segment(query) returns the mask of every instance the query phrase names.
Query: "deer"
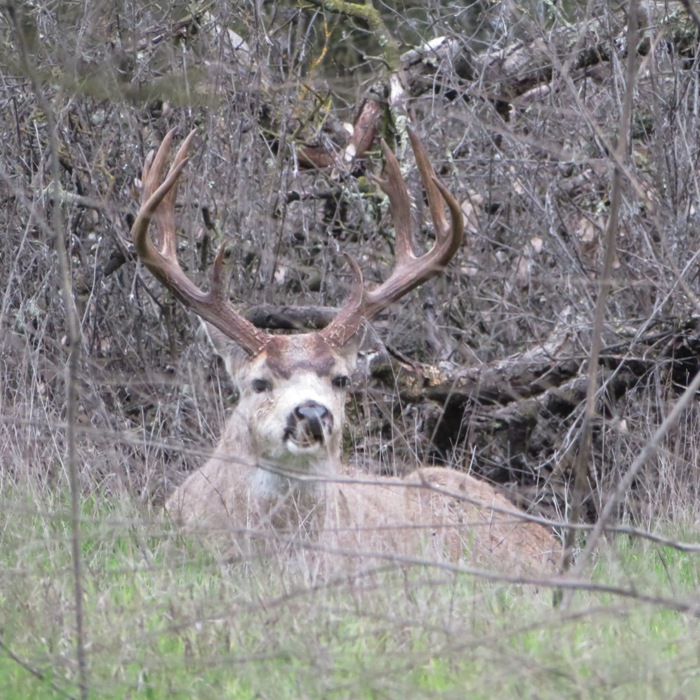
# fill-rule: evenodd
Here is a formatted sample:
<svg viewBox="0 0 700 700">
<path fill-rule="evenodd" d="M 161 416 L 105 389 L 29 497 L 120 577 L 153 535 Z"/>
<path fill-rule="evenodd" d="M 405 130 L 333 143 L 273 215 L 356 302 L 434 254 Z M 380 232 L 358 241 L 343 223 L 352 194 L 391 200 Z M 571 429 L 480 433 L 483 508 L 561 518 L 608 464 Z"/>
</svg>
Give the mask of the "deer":
<svg viewBox="0 0 700 700">
<path fill-rule="evenodd" d="M 361 478 L 343 466 L 341 454 L 346 399 L 364 327 L 373 317 L 445 269 L 463 242 L 463 215 L 458 201 L 436 176 L 421 139 L 409 128 L 408 135 L 433 222 L 435 242 L 425 254 L 415 254 L 410 196 L 396 156 L 382 139 L 384 174 L 371 177 L 387 197 L 395 230 L 395 264 L 386 281 L 368 290 L 359 263 L 347 257 L 352 277 L 349 298 L 326 327 L 312 332 L 273 334 L 254 326 L 228 301 L 223 282 L 224 244 L 213 262 L 208 292 L 192 283 L 178 263 L 175 214 L 178 186 L 196 130 L 183 140 L 166 174 L 176 130 L 168 132 L 156 153 L 148 156 L 143 167 L 141 204 L 130 231 L 138 258 L 160 283 L 200 318 L 239 395 L 219 443 L 206 463 L 187 477 L 165 502 L 167 514 L 185 529 L 226 537 L 240 553 L 253 541 L 299 543 L 356 557 L 364 552 L 463 562 L 511 572 L 551 572 L 560 546 L 549 528 L 529 518 L 488 483 L 448 467 L 426 466 L 399 480 L 388 477 Z M 152 220 L 159 230 L 156 243 L 148 231 Z"/>
</svg>

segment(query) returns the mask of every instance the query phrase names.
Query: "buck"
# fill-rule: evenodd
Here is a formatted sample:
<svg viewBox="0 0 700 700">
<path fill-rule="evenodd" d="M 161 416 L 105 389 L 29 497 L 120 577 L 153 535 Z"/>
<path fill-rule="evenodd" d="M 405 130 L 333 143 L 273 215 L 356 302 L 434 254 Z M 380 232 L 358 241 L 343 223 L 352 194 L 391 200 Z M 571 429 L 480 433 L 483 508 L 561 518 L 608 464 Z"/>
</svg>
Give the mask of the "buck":
<svg viewBox="0 0 700 700">
<path fill-rule="evenodd" d="M 317 332 L 283 335 L 269 334 L 249 323 L 227 300 L 222 283 L 223 245 L 214 260 L 209 292 L 202 291 L 189 280 L 177 261 L 175 214 L 178 185 L 195 132 L 186 137 L 163 179 L 175 132 L 168 132 L 155 157 L 146 158 L 142 178 L 142 202 L 131 232 L 138 257 L 163 286 L 201 318 L 240 395 L 213 457 L 185 480 L 166 502 L 167 511 L 185 527 L 228 537 L 242 552 L 255 540 L 299 543 L 345 554 L 382 553 L 460 560 L 511 571 L 542 570 L 550 566 L 558 545 L 548 529 L 529 520 L 490 485 L 448 468 L 424 467 L 406 479 L 361 479 L 341 467 L 341 448 L 345 398 L 355 364 L 364 323 L 445 268 L 463 241 L 463 216 L 458 202 L 436 177 L 421 141 L 409 130 L 409 136 L 434 225 L 435 244 L 423 255 L 414 254 L 409 193 L 395 156 L 382 140 L 386 175 L 373 178 L 388 197 L 396 234 L 396 264 L 388 279 L 373 290 L 366 289 L 359 265 L 349 258 L 353 278 L 349 299 L 327 327 Z M 160 234 L 157 246 L 149 235 L 150 220 L 155 220 Z"/>
</svg>

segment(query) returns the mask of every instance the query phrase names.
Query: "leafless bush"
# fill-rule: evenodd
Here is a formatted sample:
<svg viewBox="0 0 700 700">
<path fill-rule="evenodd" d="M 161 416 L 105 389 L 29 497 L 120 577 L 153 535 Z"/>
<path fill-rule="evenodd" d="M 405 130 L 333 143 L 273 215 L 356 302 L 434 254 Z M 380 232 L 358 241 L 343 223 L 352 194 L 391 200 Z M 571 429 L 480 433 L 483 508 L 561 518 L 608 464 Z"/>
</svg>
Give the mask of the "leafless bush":
<svg viewBox="0 0 700 700">
<path fill-rule="evenodd" d="M 337 122 L 351 118 L 368 85 L 386 77 L 381 48 L 366 23 L 326 11 L 276 3 L 263 8 L 214 0 L 199 14 L 183 3 L 25 3 L 20 22 L 28 48 L 24 58 L 10 22 L 2 26 L 0 206 L 0 455 L 3 481 L 60 480 L 63 468 L 65 325 L 48 214 L 57 205 L 63 206 L 82 341 L 79 386 L 80 472 L 86 491 L 126 490 L 146 500 L 160 500 L 215 440 L 230 393 L 190 317 L 135 264 L 128 238 L 141 162 L 169 128 L 198 128 L 201 136 L 181 197 L 181 259 L 192 275 L 204 283 L 215 248 L 227 242 L 230 295 L 234 302 L 339 304 L 349 279 L 341 252 L 356 256 L 371 281 L 380 280 L 391 257 L 392 236 L 382 202 L 351 174 L 303 171 L 297 163 L 301 141 L 332 142 Z M 377 324 L 382 338 L 396 353 L 430 364 L 477 367 L 539 347 L 556 332 L 562 334 L 562 352 L 582 361 L 588 351 L 609 202 L 613 149 L 624 89 L 623 17 L 599 4 L 596 52 L 587 62 L 559 50 L 557 31 L 580 21 L 579 44 L 588 47 L 583 6 L 575 5 L 565 17 L 512 10 L 510 14 L 477 3 L 454 14 L 451 6 L 436 1 L 381 8 L 386 28 L 410 46 L 445 35 L 473 59 L 462 74 L 443 65 L 432 89 L 409 100 L 408 109 L 444 180 L 469 212 L 469 241 L 445 275 Z M 626 344 L 625 359 L 634 360 L 638 339 L 660 327 L 680 327 L 697 313 L 698 181 L 698 81 L 691 27 L 655 3 L 648 24 L 660 28 L 643 48 L 635 93 L 631 152 L 626 160 L 615 271 L 604 336 L 605 345 Z M 469 406 L 408 406 L 375 384 L 369 396 L 358 390 L 355 405 L 363 423 L 348 439 L 367 461 L 402 470 L 411 460 L 437 458 L 519 487 L 527 503 L 548 488 L 550 502 L 562 510 L 581 417 L 578 402 L 543 426 L 526 426 L 522 446 L 500 443 Z M 683 383 L 673 368 L 658 363 L 623 392 L 601 392 L 591 468 L 591 517 L 663 416 Z M 697 409 L 693 406 L 621 508 L 649 520 L 697 503 Z M 512 85 L 474 58 L 516 43 L 540 42 L 551 64 L 531 86 L 527 61 Z M 60 148 L 61 190 L 51 183 L 46 119 L 30 86 L 26 62 L 33 66 L 56 120 Z M 441 424 L 454 426 L 438 450 L 429 441 Z M 699 367 L 689 352 L 684 364 L 690 377 Z M 376 172 L 379 159 L 372 154 L 367 168 Z"/>
</svg>

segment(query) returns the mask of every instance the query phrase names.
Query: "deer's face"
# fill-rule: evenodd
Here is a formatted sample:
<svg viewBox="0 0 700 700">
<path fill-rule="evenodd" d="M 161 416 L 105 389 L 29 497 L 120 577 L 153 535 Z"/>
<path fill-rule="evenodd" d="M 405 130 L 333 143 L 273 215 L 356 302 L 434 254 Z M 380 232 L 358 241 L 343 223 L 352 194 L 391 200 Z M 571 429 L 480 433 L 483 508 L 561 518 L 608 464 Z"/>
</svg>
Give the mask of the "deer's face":
<svg viewBox="0 0 700 700">
<path fill-rule="evenodd" d="M 344 410 L 344 392 L 354 365 L 356 339 L 364 323 L 444 268 L 462 244 L 464 222 L 460 204 L 437 179 L 422 143 L 409 128 L 408 134 L 427 196 L 435 230 L 435 243 L 427 253 L 417 256 L 413 248 L 410 197 L 396 157 L 382 140 L 386 175 L 374 179 L 389 198 L 396 231 L 396 265 L 387 279 L 371 290 L 365 288 L 361 269 L 355 260 L 348 257 L 353 279 L 349 298 L 327 326 L 317 333 L 287 336 L 270 335 L 256 327 L 232 307 L 224 292 L 222 267 L 226 247 L 222 246 L 214 261 L 209 292 L 204 293 L 187 276 L 177 261 L 176 210 L 178 181 L 187 162 L 189 149 L 197 130 L 193 130 L 182 143 L 168 171 L 164 174 L 176 129 L 167 133 L 156 154 L 147 158 L 142 173 L 143 191 L 140 208 L 131 230 L 136 253 L 157 279 L 205 322 L 216 347 L 218 336 L 230 339 L 219 349 L 241 395 L 234 420 L 239 422 L 238 436 L 250 444 L 240 446 L 246 451 L 252 448 L 255 459 L 283 460 L 292 467 L 295 461 L 300 468 L 319 462 L 322 455 L 338 458 Z M 148 229 L 152 219 L 161 231 L 159 246 L 150 239 Z M 450 221 L 445 217 L 444 206 L 450 210 Z"/>
<path fill-rule="evenodd" d="M 323 462 L 334 461 L 340 456 L 345 400 L 356 359 L 356 344 L 350 342 L 340 351 L 333 349 L 317 332 L 302 335 L 273 336 L 263 351 L 253 358 L 230 352 L 224 359 L 239 392 L 239 400 L 232 420 L 245 423 L 253 452 L 258 459 L 302 470 L 317 471 L 316 466 Z"/>
</svg>

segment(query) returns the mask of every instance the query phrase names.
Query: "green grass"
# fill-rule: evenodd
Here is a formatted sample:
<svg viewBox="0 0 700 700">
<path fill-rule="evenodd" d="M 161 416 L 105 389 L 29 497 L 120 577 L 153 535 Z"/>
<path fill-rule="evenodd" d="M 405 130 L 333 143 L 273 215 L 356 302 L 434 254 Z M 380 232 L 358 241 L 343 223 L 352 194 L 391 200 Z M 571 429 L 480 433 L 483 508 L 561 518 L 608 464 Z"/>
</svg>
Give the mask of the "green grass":
<svg viewBox="0 0 700 700">
<path fill-rule="evenodd" d="M 276 562 L 226 563 L 195 542 L 186 542 L 156 514 L 138 511 L 127 504 L 91 502 L 85 505 L 82 539 L 87 660 L 91 698 L 413 698 L 700 698 L 700 632 L 696 618 L 669 608 L 607 593 L 579 592 L 567 612 L 552 609 L 552 589 L 499 584 L 429 568 L 373 573 L 350 582 L 339 578 L 326 585 Z M 78 695 L 75 653 L 73 582 L 67 509 L 62 502 L 31 502 L 14 492 L 0 496 L 0 639 L 0 698 L 58 698 Z M 679 601 L 698 599 L 699 557 L 622 537 L 598 560 L 593 581 Z"/>
</svg>

